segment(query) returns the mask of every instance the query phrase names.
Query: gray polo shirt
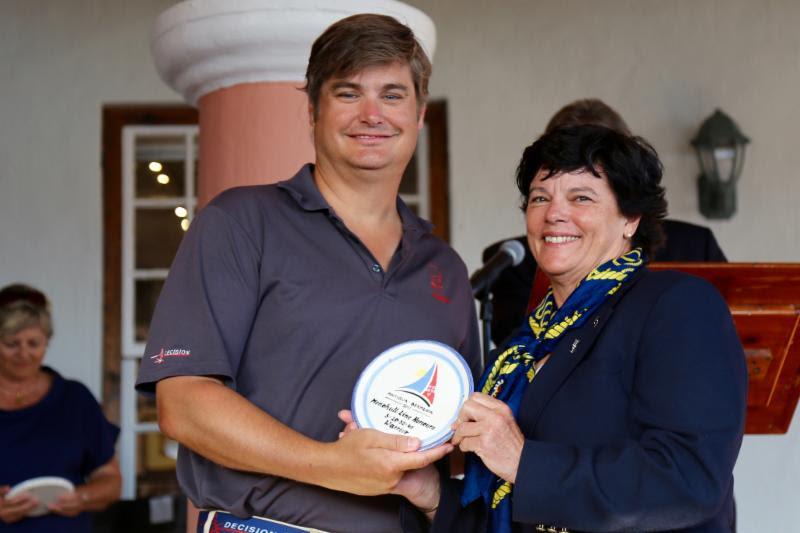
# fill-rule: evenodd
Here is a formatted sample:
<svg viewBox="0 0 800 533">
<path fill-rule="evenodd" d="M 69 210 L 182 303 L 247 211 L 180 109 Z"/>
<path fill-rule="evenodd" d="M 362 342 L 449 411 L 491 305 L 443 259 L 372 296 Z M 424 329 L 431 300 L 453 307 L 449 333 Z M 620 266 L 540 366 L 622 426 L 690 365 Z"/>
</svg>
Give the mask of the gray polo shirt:
<svg viewBox="0 0 800 533">
<path fill-rule="evenodd" d="M 419 338 L 440 341 L 457 349 L 478 375 L 480 351 L 472 297 L 465 266 L 453 250 L 430 233 L 430 225 L 413 214 L 398 198 L 398 209 L 403 222 L 403 238 L 386 272 L 328 205 L 313 182 L 313 166 L 307 164 L 293 179 L 273 185 L 242 187 L 225 191 L 200 212 L 183 239 L 156 307 L 137 384 L 138 391 L 152 392 L 158 379 L 180 375 L 214 375 L 275 418 L 304 435 L 320 441 L 335 441 L 342 426 L 336 411 L 350 406 L 350 397 L 359 374 L 376 355 L 394 344 Z M 399 531 L 400 497 L 360 497 L 270 476 L 250 474 L 221 467 L 181 446 L 178 462 L 178 478 L 183 489 L 197 507 L 222 509 L 241 516 L 260 515 L 295 524 L 332 531 L 373 533 Z"/>
</svg>

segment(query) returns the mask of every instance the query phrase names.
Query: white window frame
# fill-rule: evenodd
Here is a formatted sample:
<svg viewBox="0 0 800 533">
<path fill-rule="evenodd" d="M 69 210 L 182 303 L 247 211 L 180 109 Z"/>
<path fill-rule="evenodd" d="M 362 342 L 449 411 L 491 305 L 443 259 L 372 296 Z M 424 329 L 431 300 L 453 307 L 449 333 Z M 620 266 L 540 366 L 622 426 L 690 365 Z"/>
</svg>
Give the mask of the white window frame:
<svg viewBox="0 0 800 533">
<path fill-rule="evenodd" d="M 197 125 L 177 126 L 160 126 L 132 125 L 123 127 L 122 134 L 122 260 L 122 310 L 121 314 L 122 352 L 120 387 L 120 465 L 123 479 L 122 498 L 126 500 L 136 499 L 137 489 L 137 439 L 140 434 L 159 432 L 157 422 L 140 422 L 136 394 L 134 387 L 141 359 L 144 355 L 145 343 L 135 340 L 135 283 L 139 280 L 167 279 L 168 269 L 135 269 L 135 217 L 137 208 L 159 208 L 184 206 L 188 212 L 187 219 L 191 222 L 196 208 L 195 173 L 195 144 L 199 130 Z M 154 199 L 135 197 L 136 166 L 135 151 L 137 137 L 166 136 L 184 137 L 184 195 L 175 197 Z"/>
<path fill-rule="evenodd" d="M 419 133 L 416 149 L 416 158 L 415 156 L 417 183 L 416 188 L 417 194 L 400 194 L 401 199 L 410 206 L 417 206 L 417 215 L 429 221 L 431 217 L 430 196 L 430 182 L 429 171 L 430 167 L 429 158 L 429 128 L 426 123 Z"/>
</svg>

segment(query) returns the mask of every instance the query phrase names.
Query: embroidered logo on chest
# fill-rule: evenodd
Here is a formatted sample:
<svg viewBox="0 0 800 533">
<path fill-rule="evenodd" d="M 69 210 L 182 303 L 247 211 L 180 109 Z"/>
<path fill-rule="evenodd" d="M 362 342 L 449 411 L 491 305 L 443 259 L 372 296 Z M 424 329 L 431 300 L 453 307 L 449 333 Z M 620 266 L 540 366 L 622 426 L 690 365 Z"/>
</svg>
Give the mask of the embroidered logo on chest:
<svg viewBox="0 0 800 533">
<path fill-rule="evenodd" d="M 444 303 L 449 304 L 450 300 L 445 294 L 444 279 L 443 274 L 439 266 L 435 263 L 429 263 L 428 268 L 430 279 L 430 285 L 431 295 L 436 299 Z"/>
</svg>

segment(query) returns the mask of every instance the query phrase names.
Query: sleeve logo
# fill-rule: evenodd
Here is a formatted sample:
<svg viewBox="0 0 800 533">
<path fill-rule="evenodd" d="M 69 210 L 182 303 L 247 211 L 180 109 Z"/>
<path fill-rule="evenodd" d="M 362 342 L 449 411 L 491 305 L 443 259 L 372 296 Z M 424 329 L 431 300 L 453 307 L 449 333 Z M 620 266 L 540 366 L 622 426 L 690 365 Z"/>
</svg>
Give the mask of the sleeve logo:
<svg viewBox="0 0 800 533">
<path fill-rule="evenodd" d="M 166 349 L 161 348 L 160 352 L 150 357 L 151 361 L 155 364 L 159 365 L 165 363 L 166 358 L 175 357 L 187 357 L 191 356 L 191 351 L 187 349 L 180 348 L 164 350 Z"/>
</svg>

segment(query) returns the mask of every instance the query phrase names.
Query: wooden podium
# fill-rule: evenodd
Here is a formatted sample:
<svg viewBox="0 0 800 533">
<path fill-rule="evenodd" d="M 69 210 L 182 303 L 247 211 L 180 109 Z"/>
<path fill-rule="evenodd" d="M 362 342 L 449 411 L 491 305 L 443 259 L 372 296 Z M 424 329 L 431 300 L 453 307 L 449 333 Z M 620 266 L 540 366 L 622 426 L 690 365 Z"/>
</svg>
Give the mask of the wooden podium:
<svg viewBox="0 0 800 533">
<path fill-rule="evenodd" d="M 652 270 L 677 270 L 704 278 L 718 289 L 728 304 L 747 358 L 749 381 L 746 427 L 745 432 L 749 434 L 779 434 L 787 432 L 800 396 L 800 282 L 800 264 L 786 263 L 695 263 L 658 262 L 647 265 Z M 537 304 L 545 295 L 549 282 L 541 272 L 537 271 L 532 289 L 529 307 Z"/>
<path fill-rule="evenodd" d="M 747 434 L 778 434 L 787 432 L 800 396 L 800 292 L 800 264 L 773 263 L 650 263 L 650 270 L 677 270 L 705 278 L 718 289 L 728 304 L 746 354 L 749 376 L 746 428 Z"/>
</svg>

